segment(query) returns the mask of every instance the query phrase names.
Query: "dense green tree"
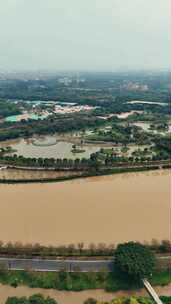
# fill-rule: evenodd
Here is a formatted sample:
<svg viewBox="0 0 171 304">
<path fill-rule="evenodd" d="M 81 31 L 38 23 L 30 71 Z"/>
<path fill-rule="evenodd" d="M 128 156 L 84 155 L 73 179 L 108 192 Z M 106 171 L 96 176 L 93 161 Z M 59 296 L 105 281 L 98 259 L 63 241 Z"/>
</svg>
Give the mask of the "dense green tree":
<svg viewBox="0 0 171 304">
<path fill-rule="evenodd" d="M 145 246 L 139 243 L 133 242 L 127 242 L 129 243 L 119 244 L 115 252 L 115 265 L 116 267 L 120 272 L 129 276 L 136 279 L 142 279 L 142 278 L 150 276 L 154 269 L 155 265 L 155 258 L 152 252 Z"/>
<path fill-rule="evenodd" d="M 84 300 L 84 304 L 96 304 L 97 302 L 98 301 L 92 298 L 88 298 L 85 302 Z"/>
<path fill-rule="evenodd" d="M 28 298 L 28 299 L 24 297 L 20 298 L 15 297 L 11 297 L 7 299 L 6 304 L 57 304 L 57 302 L 53 299 L 49 297 L 45 298 L 40 294 L 35 294 L 37 295 L 33 295 Z"/>
<path fill-rule="evenodd" d="M 6 304 L 30 304 L 28 300 L 24 297 L 20 298 L 15 297 L 11 297 L 7 299 Z"/>
</svg>

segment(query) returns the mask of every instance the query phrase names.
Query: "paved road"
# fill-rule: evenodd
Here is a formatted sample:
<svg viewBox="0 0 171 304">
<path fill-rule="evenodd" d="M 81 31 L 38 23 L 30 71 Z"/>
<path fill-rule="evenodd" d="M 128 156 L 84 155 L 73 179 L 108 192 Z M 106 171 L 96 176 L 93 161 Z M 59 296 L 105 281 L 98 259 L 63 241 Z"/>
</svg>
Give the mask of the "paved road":
<svg viewBox="0 0 171 304">
<path fill-rule="evenodd" d="M 57 272 L 62 270 L 69 271 L 76 271 L 83 272 L 94 271 L 96 272 L 101 271 L 111 271 L 112 269 L 112 265 L 113 265 L 112 261 L 102 260 L 89 260 L 85 261 L 73 260 L 54 260 L 32 259 L 33 260 L 24 259 L 0 258 L 0 264 L 4 264 L 7 267 L 12 270 L 25 270 L 46 271 L 52 271 Z"/>
<path fill-rule="evenodd" d="M 5 258 L 0 258 L 0 264 L 4 264 L 8 268 L 12 270 L 25 270 L 46 271 L 52 271 L 57 272 L 62 270 L 69 271 L 76 271 L 81 272 L 96 271 L 94 272 L 103 271 L 112 271 L 113 265 L 113 260 L 84 260 L 86 261 L 69 259 L 67 260 L 57 260 L 35 259 L 27 259 Z M 171 256 L 161 256 L 157 258 L 162 261 L 163 260 L 170 260 Z"/>
</svg>

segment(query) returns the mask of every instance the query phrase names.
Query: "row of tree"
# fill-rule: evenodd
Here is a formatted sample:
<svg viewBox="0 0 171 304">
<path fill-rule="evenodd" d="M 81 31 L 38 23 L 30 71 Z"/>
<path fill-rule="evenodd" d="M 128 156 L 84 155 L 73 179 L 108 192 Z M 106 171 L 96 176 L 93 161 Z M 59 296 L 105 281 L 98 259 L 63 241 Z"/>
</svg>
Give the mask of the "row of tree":
<svg viewBox="0 0 171 304">
<path fill-rule="evenodd" d="M 36 295 L 34 295 L 28 298 L 24 297 L 20 298 L 15 297 L 9 298 L 8 299 L 5 304 L 57 304 L 57 303 L 54 299 L 50 298 L 45 298 L 42 296 L 38 294 Z M 113 300 L 109 302 L 105 302 L 105 304 L 151 304 L 153 303 L 150 298 L 144 297 L 137 297 L 133 296 L 129 298 L 125 297 L 126 298 L 118 298 L 118 297 Z M 85 300 L 83 304 L 104 304 L 104 302 L 100 301 L 97 300 L 93 298 L 88 298 L 90 299 Z M 168 304 L 171 298 L 171 297 L 161 297 L 164 303 Z"/>
<path fill-rule="evenodd" d="M 19 298 L 15 297 L 9 297 L 6 302 L 5 304 L 57 304 L 57 301 L 49 297 L 45 298 L 40 294 L 36 294 L 29 297 L 30 298 L 23 297 Z"/>
<path fill-rule="evenodd" d="M 90 243 L 88 246 L 81 242 L 77 244 L 73 244 L 57 246 L 45 246 L 38 244 L 23 244 L 20 242 L 14 243 L 10 243 L 12 242 L 6 243 L 0 242 L 0 256 L 12 256 L 33 257 L 40 256 L 44 257 L 69 256 L 113 256 L 115 252 L 116 248 L 115 244 L 111 244 L 99 243 L 100 244 Z M 160 242 L 154 239 L 149 243 L 145 243 L 145 246 L 150 250 L 156 254 L 171 253 L 171 242 L 168 240 L 164 240 Z"/>
<path fill-rule="evenodd" d="M 80 170 L 85 169 L 92 167 L 96 161 L 92 158 L 88 159 L 84 158 L 80 159 L 80 158 L 75 159 L 75 160 L 66 158 L 62 159 L 56 158 L 58 159 L 52 158 L 40 158 L 42 157 L 36 158 L 27 158 L 23 156 L 13 155 L 3 155 L 3 152 L 0 156 L 0 163 L 16 166 L 31 167 L 39 168 L 40 167 L 45 168 L 64 169 Z"/>
</svg>

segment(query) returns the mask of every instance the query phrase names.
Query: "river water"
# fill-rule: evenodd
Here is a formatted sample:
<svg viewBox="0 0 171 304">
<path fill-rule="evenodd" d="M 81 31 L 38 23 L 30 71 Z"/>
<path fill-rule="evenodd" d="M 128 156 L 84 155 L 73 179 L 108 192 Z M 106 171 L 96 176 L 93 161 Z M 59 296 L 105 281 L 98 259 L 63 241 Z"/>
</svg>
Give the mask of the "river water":
<svg viewBox="0 0 171 304">
<path fill-rule="evenodd" d="M 9 286 L 6 286 L 0 285 L 0 303 L 4 304 L 8 297 L 24 297 L 22 296 L 28 297 L 34 294 L 41 294 L 45 297 L 50 297 L 54 299 L 59 303 L 57 304 L 83 304 L 84 301 L 89 298 L 94 298 L 101 301 L 109 301 L 113 299 L 117 296 L 126 295 L 126 293 L 125 292 L 113 293 L 108 293 L 102 290 L 91 290 L 80 292 L 65 292 L 53 290 L 48 290 L 36 288 L 35 289 L 26 287 L 25 286 L 17 287 L 16 289 Z M 145 294 L 145 291 L 142 291 L 138 292 L 132 292 L 132 294 L 142 295 Z"/>
<path fill-rule="evenodd" d="M 104 242 L 108 244 L 121 242 L 129 240 L 149 241 L 153 238 L 159 239 L 171 239 L 171 225 L 170 221 L 171 213 L 171 170 L 153 172 L 124 174 L 102 177 L 97 177 L 66 182 L 62 183 L 44 184 L 6 185 L 0 185 L 0 240 L 5 242 L 10 241 L 20 241 L 24 243 L 39 243 L 51 245 L 66 244 L 82 242 L 86 244 Z"/>
<path fill-rule="evenodd" d="M 28 297 L 34 294 L 41 294 L 45 297 L 50 297 L 54 299 L 59 303 L 57 304 L 83 304 L 84 301 L 89 298 L 94 298 L 100 301 L 110 301 L 116 297 L 129 296 L 148 296 L 145 290 L 143 289 L 141 290 L 121 291 L 113 293 L 106 292 L 103 290 L 90 290 L 79 292 L 67 292 L 52 290 L 53 289 L 48 290 L 37 288 L 31 288 L 23 286 L 17 287 L 16 289 L 12 287 L 0 285 L 0 300 L 2 304 L 4 304 L 7 298 L 16 296 L 19 297 L 24 297 L 22 296 Z M 156 292 L 157 290 L 158 295 L 163 295 L 170 296 L 171 294 L 171 284 L 167 285 L 169 286 L 159 287 L 155 287 Z"/>
</svg>

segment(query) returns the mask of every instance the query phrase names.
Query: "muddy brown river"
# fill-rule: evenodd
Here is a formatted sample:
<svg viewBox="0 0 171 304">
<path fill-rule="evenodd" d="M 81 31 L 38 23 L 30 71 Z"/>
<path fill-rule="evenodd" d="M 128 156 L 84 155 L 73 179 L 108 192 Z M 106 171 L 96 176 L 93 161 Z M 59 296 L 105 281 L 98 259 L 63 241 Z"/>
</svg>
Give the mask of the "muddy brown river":
<svg viewBox="0 0 171 304">
<path fill-rule="evenodd" d="M 31 288 L 23 286 L 17 287 L 16 289 L 12 287 L 0 285 L 0 300 L 2 304 L 4 304 L 8 297 L 13 297 L 15 296 L 20 297 L 24 297 L 22 296 L 28 297 L 34 294 L 41 294 L 45 297 L 50 297 L 54 299 L 59 303 L 57 304 L 83 304 L 86 299 L 90 298 L 94 298 L 100 301 L 110 301 L 116 297 L 129 296 L 148 296 L 145 290 L 143 289 L 141 290 L 121 291 L 113 293 L 106 292 L 103 290 L 90 290 L 79 292 L 67 292 L 52 290 L 53 289 L 48 290 L 36 288 Z M 171 284 L 167 285 L 169 286 L 159 287 L 155 287 L 156 292 L 157 290 L 158 295 L 163 295 L 170 296 L 171 294 Z"/>
<path fill-rule="evenodd" d="M 104 242 L 108 244 L 121 242 L 129 240 L 149 241 L 153 238 L 159 239 L 171 239 L 171 170 L 144 173 L 133 173 L 94 178 L 82 179 L 63 183 L 45 184 L 7 185 L 0 185 L 0 240 L 5 242 L 12 241 L 20 241 L 24 243 L 58 244 L 66 244 L 82 242 L 86 244 Z"/>
</svg>

